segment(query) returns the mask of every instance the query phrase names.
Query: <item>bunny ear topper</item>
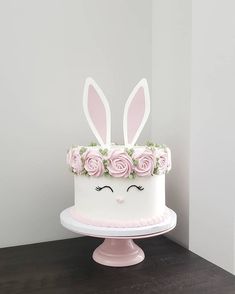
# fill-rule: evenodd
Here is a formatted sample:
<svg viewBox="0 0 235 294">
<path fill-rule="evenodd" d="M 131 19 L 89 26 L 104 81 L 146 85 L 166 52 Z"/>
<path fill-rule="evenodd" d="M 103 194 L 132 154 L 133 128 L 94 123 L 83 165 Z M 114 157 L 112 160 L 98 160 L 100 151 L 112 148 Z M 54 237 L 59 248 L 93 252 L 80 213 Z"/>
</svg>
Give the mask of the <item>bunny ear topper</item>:
<svg viewBox="0 0 235 294">
<path fill-rule="evenodd" d="M 110 145 L 111 129 L 111 118 L 109 104 L 105 97 L 103 92 L 92 78 L 87 78 L 85 82 L 83 98 L 83 104 L 84 112 L 91 129 L 100 144 L 101 145 Z"/>
<path fill-rule="evenodd" d="M 148 118 L 150 111 L 150 101 L 148 85 L 146 79 L 142 79 L 135 87 L 126 102 L 124 112 L 123 125 L 124 139 L 125 145 L 131 145 L 131 146 L 135 144 Z"/>
</svg>

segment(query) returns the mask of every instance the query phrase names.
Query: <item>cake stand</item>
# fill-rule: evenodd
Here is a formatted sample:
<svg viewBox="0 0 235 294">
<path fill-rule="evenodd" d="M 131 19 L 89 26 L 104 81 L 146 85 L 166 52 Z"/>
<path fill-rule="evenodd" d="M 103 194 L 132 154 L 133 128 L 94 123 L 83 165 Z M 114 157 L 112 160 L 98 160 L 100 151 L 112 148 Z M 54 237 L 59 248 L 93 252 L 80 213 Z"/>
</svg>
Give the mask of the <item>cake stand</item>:
<svg viewBox="0 0 235 294">
<path fill-rule="evenodd" d="M 106 266 L 119 267 L 129 266 L 137 264 L 143 261 L 145 257 L 143 250 L 138 245 L 134 243 L 133 239 L 138 239 L 147 238 L 167 233 L 176 227 L 177 218 L 176 213 L 172 210 L 168 208 L 168 216 L 159 223 L 158 224 L 140 227 L 130 228 L 119 228 L 101 227 L 85 224 L 79 221 L 74 217 L 72 212 L 75 207 L 70 207 L 61 212 L 60 217 L 61 224 L 66 228 L 73 232 L 93 237 L 105 238 L 104 242 L 101 245 L 97 247 L 93 253 L 93 258 L 96 262 Z"/>
</svg>

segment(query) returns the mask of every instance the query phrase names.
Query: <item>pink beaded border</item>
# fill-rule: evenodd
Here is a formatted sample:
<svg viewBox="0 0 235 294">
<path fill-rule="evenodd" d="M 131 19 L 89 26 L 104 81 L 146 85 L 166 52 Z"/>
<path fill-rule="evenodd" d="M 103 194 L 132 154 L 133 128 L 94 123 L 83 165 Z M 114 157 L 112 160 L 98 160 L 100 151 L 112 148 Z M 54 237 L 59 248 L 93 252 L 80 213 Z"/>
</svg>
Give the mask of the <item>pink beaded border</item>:
<svg viewBox="0 0 235 294">
<path fill-rule="evenodd" d="M 119 220 L 95 219 L 82 215 L 84 214 L 78 213 L 75 208 L 76 207 L 72 207 L 70 211 L 71 214 L 73 218 L 82 223 L 94 226 L 101 227 L 123 228 L 131 228 L 155 225 L 162 222 L 169 217 L 170 213 L 170 210 L 166 207 L 164 212 L 162 215 L 149 218 L 142 218 L 138 220 L 133 220 L 125 221 Z"/>
</svg>

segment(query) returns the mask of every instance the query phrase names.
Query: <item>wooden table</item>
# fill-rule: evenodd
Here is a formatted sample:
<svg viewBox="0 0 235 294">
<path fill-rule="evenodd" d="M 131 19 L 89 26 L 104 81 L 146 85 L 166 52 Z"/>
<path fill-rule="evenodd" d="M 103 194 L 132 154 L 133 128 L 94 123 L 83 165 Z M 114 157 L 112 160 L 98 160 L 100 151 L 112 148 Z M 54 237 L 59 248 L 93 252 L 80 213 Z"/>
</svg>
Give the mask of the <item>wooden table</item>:
<svg viewBox="0 0 235 294">
<path fill-rule="evenodd" d="M 227 272 L 201 258 L 162 236 L 148 239 L 138 240 L 135 242 L 145 249 L 146 258 L 144 262 L 134 266 L 122 268 L 113 268 L 100 265 L 94 262 L 91 257 L 93 250 L 103 241 L 100 239 L 86 237 L 29 245 L 0 249 L 0 294 L 6 294 L 30 293 L 67 294 L 73 293 L 84 294 L 99 293 L 106 294 L 152 294 L 157 293 L 166 294 L 170 293 L 201 294 L 235 294 L 235 277 Z"/>
</svg>

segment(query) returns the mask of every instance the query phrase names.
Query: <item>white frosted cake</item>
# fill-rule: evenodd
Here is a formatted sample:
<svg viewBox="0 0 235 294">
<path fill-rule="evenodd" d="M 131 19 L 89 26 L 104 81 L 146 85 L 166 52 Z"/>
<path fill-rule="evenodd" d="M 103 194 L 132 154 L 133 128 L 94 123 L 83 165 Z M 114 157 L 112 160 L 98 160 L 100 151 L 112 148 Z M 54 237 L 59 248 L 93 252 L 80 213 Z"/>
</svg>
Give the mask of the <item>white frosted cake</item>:
<svg viewBox="0 0 235 294">
<path fill-rule="evenodd" d="M 67 162 L 74 175 L 75 199 L 75 204 L 72 210 L 73 217 L 84 223 L 96 226 L 111 227 L 118 227 L 123 228 L 144 226 L 156 224 L 168 217 L 169 211 L 165 204 L 165 174 L 169 172 L 171 168 L 171 156 L 169 148 L 163 145 L 149 143 L 144 146 L 138 146 L 135 144 L 147 120 L 150 110 L 150 105 L 148 87 L 145 79 L 141 80 L 133 90 L 125 105 L 123 124 L 124 138 L 124 145 L 111 144 L 110 140 L 111 136 L 111 117 L 108 103 L 102 91 L 92 79 L 88 78 L 85 84 L 83 101 L 84 111 L 89 124 L 99 143 L 88 146 L 81 146 L 73 147 L 68 151 L 67 158 Z"/>
</svg>

